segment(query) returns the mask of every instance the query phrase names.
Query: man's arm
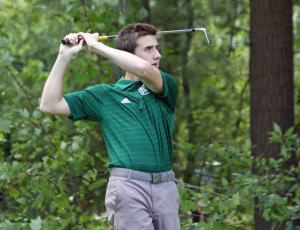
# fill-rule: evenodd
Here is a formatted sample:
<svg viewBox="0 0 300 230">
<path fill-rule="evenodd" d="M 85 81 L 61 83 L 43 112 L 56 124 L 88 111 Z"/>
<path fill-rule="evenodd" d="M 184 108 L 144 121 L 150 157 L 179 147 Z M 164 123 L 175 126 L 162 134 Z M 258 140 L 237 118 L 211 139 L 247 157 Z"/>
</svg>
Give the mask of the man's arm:
<svg viewBox="0 0 300 230">
<path fill-rule="evenodd" d="M 90 51 L 97 53 L 107 58 L 126 71 L 131 73 L 139 77 L 148 88 L 152 91 L 156 93 L 162 93 L 164 90 L 162 78 L 160 71 L 156 68 L 153 67 L 150 63 L 143 59 L 133 54 L 107 46 L 102 43 L 98 42 L 94 39 L 93 34 L 83 33 L 78 34 L 83 37 Z"/>
<path fill-rule="evenodd" d="M 40 105 L 40 109 L 43 113 L 47 113 L 55 115 L 71 116 L 72 114 L 68 104 L 63 96 L 63 79 L 67 68 L 71 60 L 73 55 L 79 52 L 82 48 L 83 44 L 83 40 L 80 41 L 80 43 L 76 44 L 78 37 L 74 34 L 68 35 L 69 41 L 70 39 L 72 45 L 66 46 L 61 45 L 58 56 L 49 76 L 45 84 L 42 96 Z"/>
</svg>

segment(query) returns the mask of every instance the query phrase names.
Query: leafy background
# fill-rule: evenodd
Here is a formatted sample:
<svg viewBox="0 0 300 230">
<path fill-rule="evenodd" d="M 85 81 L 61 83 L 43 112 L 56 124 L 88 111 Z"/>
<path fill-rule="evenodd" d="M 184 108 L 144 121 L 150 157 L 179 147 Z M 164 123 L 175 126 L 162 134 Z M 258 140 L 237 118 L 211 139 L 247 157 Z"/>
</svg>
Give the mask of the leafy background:
<svg viewBox="0 0 300 230">
<path fill-rule="evenodd" d="M 272 228 L 296 229 L 292 221 L 299 218 L 300 200 L 299 171 L 299 165 L 283 171 L 284 162 L 289 159 L 291 151 L 296 151 L 299 160 L 300 88 L 300 38 L 300 4 L 294 0 L 294 47 L 295 127 L 282 134 L 279 125 L 274 124 L 274 131 L 270 136 L 270 141 L 282 143 L 281 157 L 267 164 L 264 157 L 255 158 L 251 156 L 251 144 L 249 135 L 249 14 L 249 0 L 166 0 L 162 1 L 128 0 L 67 0 L 57 1 L 35 0 L 1 0 L 0 5 L 0 90 L 1 113 L 0 134 L 0 229 L 109 229 L 105 215 L 104 198 L 108 175 L 107 163 L 108 158 L 98 123 L 80 121 L 72 124 L 67 118 L 40 114 L 39 103 L 43 86 L 55 61 L 61 39 L 68 33 L 77 31 L 98 32 L 102 35 L 112 35 L 127 24 L 135 22 L 150 22 L 162 30 L 203 27 L 209 31 L 213 45 L 208 47 L 203 33 L 165 35 L 160 38 L 162 58 L 161 69 L 171 74 L 177 82 L 180 89 L 174 131 L 174 169 L 181 198 L 180 216 L 183 229 L 253 229 L 254 198 L 259 199 L 264 219 L 272 221 Z M 64 80 L 64 93 L 75 91 L 100 83 L 114 83 L 122 75 L 122 71 L 104 58 L 90 53 L 86 49 L 73 58 Z M 251 170 L 253 164 L 261 166 L 263 176 L 252 175 Z M 107 45 L 114 46 L 113 41 L 105 41 Z"/>
</svg>

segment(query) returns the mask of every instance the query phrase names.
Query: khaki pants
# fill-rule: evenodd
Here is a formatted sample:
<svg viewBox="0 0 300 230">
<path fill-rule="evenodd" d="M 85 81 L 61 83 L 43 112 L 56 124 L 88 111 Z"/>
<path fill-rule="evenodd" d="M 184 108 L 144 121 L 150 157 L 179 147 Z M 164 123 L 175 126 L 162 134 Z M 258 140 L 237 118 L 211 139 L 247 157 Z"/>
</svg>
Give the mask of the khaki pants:
<svg viewBox="0 0 300 230">
<path fill-rule="evenodd" d="M 107 214 L 109 223 L 114 227 L 114 230 L 180 230 L 180 224 L 178 215 L 180 199 L 177 187 L 174 181 L 164 182 L 155 184 L 143 181 L 131 179 L 124 177 L 110 176 L 107 188 L 105 201 Z"/>
</svg>

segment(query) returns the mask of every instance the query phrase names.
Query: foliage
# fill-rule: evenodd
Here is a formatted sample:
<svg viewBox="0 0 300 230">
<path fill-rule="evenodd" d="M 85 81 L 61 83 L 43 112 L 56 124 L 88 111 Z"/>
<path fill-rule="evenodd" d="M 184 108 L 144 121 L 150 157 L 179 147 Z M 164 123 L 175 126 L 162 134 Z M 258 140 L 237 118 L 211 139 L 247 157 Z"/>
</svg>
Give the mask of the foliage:
<svg viewBox="0 0 300 230">
<path fill-rule="evenodd" d="M 253 223 L 254 198 L 259 199 L 263 217 L 272 221 L 274 228 L 286 221 L 286 229 L 293 229 L 292 220 L 299 217 L 299 190 L 299 166 L 281 170 L 293 150 L 299 155 L 299 112 L 296 116 L 295 129 L 282 134 L 276 124 L 270 140 L 280 143 L 283 148 L 279 159 L 252 158 L 250 153 L 252 148 L 249 138 L 249 86 L 248 82 L 249 42 L 249 0 L 202 0 L 150 1 L 150 12 L 141 7 L 141 0 L 122 1 L 70 0 L 56 1 L 34 0 L 2 0 L 0 4 L 0 91 L 0 120 L 0 229 L 110 229 L 105 216 L 104 197 L 108 174 L 107 166 L 108 159 L 99 124 L 82 121 L 73 124 L 66 118 L 41 114 L 38 107 L 42 89 L 57 55 L 60 39 L 70 32 L 79 31 L 98 32 L 102 34 L 114 34 L 126 24 L 143 21 L 149 14 L 152 22 L 161 30 L 188 28 L 191 24 L 195 27 L 207 27 L 214 45 L 208 47 L 203 33 L 193 33 L 189 48 L 185 51 L 187 35 L 165 36 L 160 39 L 161 52 L 166 58 L 161 59 L 161 69 L 172 74 L 180 88 L 174 132 L 174 168 L 182 201 L 180 212 L 183 229 L 252 229 Z M 85 50 L 74 57 L 64 80 L 64 93 L 75 91 L 100 83 L 114 83 L 119 76 L 115 66 L 102 57 L 91 54 Z M 295 76 L 299 75 L 299 32 L 299 28 L 295 26 Z M 299 79 L 295 78 L 295 112 L 299 111 Z M 189 165 L 188 158 L 194 156 L 193 173 L 189 181 L 184 180 Z M 185 57 L 190 93 L 188 102 L 184 85 Z M 294 2 L 294 22 L 299 25 L 300 4 Z M 252 175 L 251 168 L 253 164 L 261 166 L 263 176 Z M 200 222 L 192 223 L 192 217 L 199 218 Z M 107 41 L 108 45 L 114 46 L 112 42 Z M 187 56 L 182 55 L 187 50 Z"/>
<path fill-rule="evenodd" d="M 269 162 L 262 156 L 255 159 L 250 157 L 251 145 L 248 140 L 240 149 L 231 146 L 227 148 L 219 148 L 215 146 L 207 150 L 217 158 L 221 156 L 235 155 L 241 165 L 250 165 L 254 164 L 262 170 L 261 175 L 252 175 L 251 170 L 243 171 L 242 167 L 233 169 L 229 172 L 218 172 L 222 168 L 231 168 L 225 166 L 227 162 L 223 160 L 219 165 L 215 163 L 214 169 L 210 170 L 211 174 L 207 176 L 207 172 L 202 170 L 199 176 L 211 178 L 208 180 L 200 177 L 198 186 L 193 186 L 180 181 L 178 183 L 182 200 L 181 211 L 183 216 L 191 210 L 197 210 L 201 222 L 194 224 L 185 222 L 184 229 L 252 229 L 253 220 L 252 218 L 254 207 L 254 199 L 259 199 L 259 207 L 264 218 L 272 221 L 272 229 L 275 229 L 285 224 L 284 229 L 300 229 L 300 228 L 293 225 L 293 221 L 300 218 L 300 205 L 299 201 L 300 195 L 300 167 L 291 166 L 288 170 L 284 165 L 291 157 L 292 153 L 300 154 L 300 144 L 299 137 L 294 133 L 294 129 L 290 128 L 287 132 L 283 134 L 278 125 L 274 124 L 274 130 L 271 134 L 270 141 L 282 144 L 282 151 L 279 159 L 270 158 Z"/>
</svg>

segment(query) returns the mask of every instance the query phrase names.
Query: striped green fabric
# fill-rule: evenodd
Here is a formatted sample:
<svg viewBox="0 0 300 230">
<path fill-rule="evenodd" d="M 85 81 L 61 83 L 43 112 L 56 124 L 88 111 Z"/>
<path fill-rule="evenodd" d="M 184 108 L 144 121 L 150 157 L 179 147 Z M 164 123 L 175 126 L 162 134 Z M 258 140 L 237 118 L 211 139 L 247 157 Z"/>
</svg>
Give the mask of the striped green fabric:
<svg viewBox="0 0 300 230">
<path fill-rule="evenodd" d="M 168 74 L 161 72 L 165 88 L 164 95 L 157 95 L 153 93 L 140 81 L 137 82 L 124 79 L 123 77 L 115 84 L 110 85 L 102 84 L 80 91 L 64 95 L 65 98 L 72 112 L 71 121 L 76 121 L 82 119 L 100 122 L 108 154 L 110 159 L 107 167 L 120 167 L 147 172 L 162 172 L 171 170 L 173 157 L 172 138 L 176 99 L 178 94 L 178 88 L 173 78 Z"/>
</svg>

